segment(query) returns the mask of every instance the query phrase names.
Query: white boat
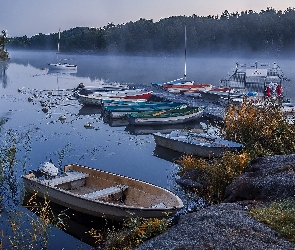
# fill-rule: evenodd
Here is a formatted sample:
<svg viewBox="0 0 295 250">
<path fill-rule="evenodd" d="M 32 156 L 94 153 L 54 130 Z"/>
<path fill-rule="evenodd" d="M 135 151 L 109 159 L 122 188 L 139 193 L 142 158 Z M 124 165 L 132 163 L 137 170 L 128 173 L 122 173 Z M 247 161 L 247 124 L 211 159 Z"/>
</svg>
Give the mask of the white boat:
<svg viewBox="0 0 295 250">
<path fill-rule="evenodd" d="M 77 94 L 78 99 L 79 103 L 80 103 L 86 106 L 102 106 L 103 102 L 114 101 L 118 102 L 123 100 L 127 102 L 145 102 L 148 100 L 144 99 L 125 99 L 118 97 L 104 97 L 89 95 L 85 95 Z"/>
<path fill-rule="evenodd" d="M 58 204 L 89 215 L 116 220 L 122 220 L 129 217 L 156 218 L 161 218 L 173 215 L 183 207 L 183 203 L 180 198 L 168 190 L 146 182 L 123 176 L 79 165 L 73 164 L 65 166 L 63 175 L 58 174 L 55 166 L 51 162 L 46 162 L 41 169 L 32 173 L 22 176 L 26 190 L 30 193 L 34 193 L 43 198 L 45 197 L 51 201 Z"/>
<path fill-rule="evenodd" d="M 215 157 L 219 157 L 223 155 L 227 151 L 236 151 L 242 149 L 242 144 L 231 141 L 225 140 L 215 136 L 210 135 L 203 133 L 196 133 L 188 131 L 180 130 L 175 130 L 168 134 L 164 134 L 159 132 L 153 134 L 155 141 L 156 145 L 171 149 L 185 154 L 191 154 L 206 158 Z"/>
<path fill-rule="evenodd" d="M 177 85 L 175 84 L 182 85 L 190 85 L 194 84 L 194 81 L 190 81 L 186 80 L 187 73 L 186 56 L 187 48 L 186 50 L 187 44 L 187 40 L 186 27 L 185 25 L 184 34 L 184 41 L 185 45 L 184 46 L 184 76 L 178 79 L 177 79 L 170 81 L 159 81 L 150 83 L 154 86 L 164 87 L 162 86 L 167 85 Z"/>
<path fill-rule="evenodd" d="M 134 101 L 143 100 L 141 99 L 147 100 L 151 97 L 152 93 L 152 91 L 143 91 L 145 90 L 137 91 L 133 90 L 133 91 L 126 90 L 124 91 L 120 91 L 100 92 L 95 92 L 91 94 L 87 95 L 85 95 L 77 94 L 78 100 L 81 104 L 86 105 L 92 105 L 101 106 L 104 100 L 123 100 Z"/>
<path fill-rule="evenodd" d="M 249 85 L 259 85 L 263 86 L 271 83 L 275 83 L 281 86 L 283 81 L 290 80 L 285 77 L 283 72 L 277 63 L 270 64 L 268 63 L 260 63 L 256 62 L 251 64 L 241 64 L 237 62 L 236 66 L 230 74 L 225 78 L 221 79 L 221 83 L 225 85 L 225 86 L 238 87 Z"/>
<path fill-rule="evenodd" d="M 168 84 L 163 85 L 163 88 L 170 92 L 177 93 L 179 93 L 184 92 L 189 90 L 206 91 L 212 89 L 213 85 L 211 84 L 191 83 L 193 84 L 174 84 L 166 85 Z"/>
<path fill-rule="evenodd" d="M 74 89 L 73 90 L 75 97 L 77 94 L 86 95 L 92 94 L 96 92 L 102 92 L 119 91 L 128 90 L 130 86 L 126 85 L 116 84 L 100 84 L 96 86 L 86 86 L 82 83 L 81 83 Z"/>
<path fill-rule="evenodd" d="M 282 103 L 282 108 L 281 108 L 284 113 L 287 114 L 295 114 L 295 103 Z"/>
<path fill-rule="evenodd" d="M 60 52 L 60 31 L 59 29 L 58 38 L 58 42 L 57 51 L 56 55 L 57 55 L 56 59 L 56 63 L 50 63 L 48 64 L 49 70 L 54 71 L 64 70 L 71 71 L 77 71 L 77 65 L 69 62 L 67 62 L 73 59 L 66 59 L 60 60 L 58 56 Z"/>
</svg>

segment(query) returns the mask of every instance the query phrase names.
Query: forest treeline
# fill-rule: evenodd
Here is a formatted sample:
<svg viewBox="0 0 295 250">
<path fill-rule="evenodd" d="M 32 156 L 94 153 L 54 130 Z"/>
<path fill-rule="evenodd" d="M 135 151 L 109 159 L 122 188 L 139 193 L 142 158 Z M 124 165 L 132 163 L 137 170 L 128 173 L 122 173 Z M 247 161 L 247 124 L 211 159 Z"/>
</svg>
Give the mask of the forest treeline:
<svg viewBox="0 0 295 250">
<path fill-rule="evenodd" d="M 130 54 L 174 54 L 183 53 L 184 46 L 185 28 L 187 40 L 186 47 L 190 54 L 201 53 L 217 54 L 222 53 L 235 53 L 238 51 L 283 54 L 295 48 L 295 9 L 290 7 L 284 11 L 276 10 L 273 8 L 269 8 L 262 10 L 258 13 L 250 10 L 246 11 L 230 13 L 226 10 L 219 16 L 173 16 L 168 18 L 164 18 L 156 22 L 152 20 L 143 19 L 133 22 L 116 25 L 112 23 L 100 28 L 79 27 L 61 32 L 60 49 L 63 52 L 92 52 Z M 58 32 L 50 34 L 44 34 L 40 33 L 31 37 L 26 36 L 9 38 L 7 46 L 15 48 L 36 49 L 56 50 L 58 39 Z"/>
</svg>

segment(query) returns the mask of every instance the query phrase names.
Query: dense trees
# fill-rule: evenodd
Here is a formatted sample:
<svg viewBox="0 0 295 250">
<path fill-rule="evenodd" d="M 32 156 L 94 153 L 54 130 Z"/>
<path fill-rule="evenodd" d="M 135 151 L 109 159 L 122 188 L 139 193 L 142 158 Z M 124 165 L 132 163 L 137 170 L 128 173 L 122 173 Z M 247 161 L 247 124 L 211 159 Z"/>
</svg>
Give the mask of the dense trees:
<svg viewBox="0 0 295 250">
<path fill-rule="evenodd" d="M 9 59 L 8 54 L 9 53 L 5 50 L 6 40 L 7 42 L 6 32 L 3 30 L 0 36 L 0 61 L 7 60 Z"/>
<path fill-rule="evenodd" d="M 250 10 L 246 11 L 230 13 L 226 10 L 220 16 L 209 16 L 205 17 L 193 15 L 191 16 L 173 16 L 168 18 L 164 18 L 155 23 L 151 20 L 141 19 L 135 22 L 130 22 L 123 24 L 115 25 L 112 23 L 100 28 L 95 28 L 79 27 L 62 32 L 61 37 L 61 51 L 98 52 L 128 53 L 129 54 L 162 54 L 175 54 L 183 51 L 184 45 L 184 27 L 187 26 L 187 48 L 191 54 L 198 53 L 210 53 L 215 54 L 227 52 L 234 53 L 238 51 L 250 52 L 257 52 L 282 54 L 294 48 L 295 32 L 295 8 L 289 8 L 285 11 L 277 11 L 271 7 L 258 13 Z M 20 37 L 10 38 L 8 45 L 15 47 L 41 49 L 56 49 L 58 36 L 57 32 L 46 36 L 41 33 L 30 38 L 26 37 Z"/>
</svg>

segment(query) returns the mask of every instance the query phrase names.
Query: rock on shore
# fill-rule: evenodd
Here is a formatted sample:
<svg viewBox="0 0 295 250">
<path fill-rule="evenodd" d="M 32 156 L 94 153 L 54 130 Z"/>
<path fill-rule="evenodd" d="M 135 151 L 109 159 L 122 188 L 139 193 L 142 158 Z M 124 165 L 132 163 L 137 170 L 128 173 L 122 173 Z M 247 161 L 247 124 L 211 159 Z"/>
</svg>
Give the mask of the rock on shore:
<svg viewBox="0 0 295 250">
<path fill-rule="evenodd" d="M 291 243 L 280 238 L 277 232 L 272 230 L 264 224 L 258 222 L 254 218 L 247 214 L 247 207 L 239 204 L 223 203 L 223 204 L 211 206 L 200 210 L 200 211 L 185 215 L 180 219 L 179 223 L 171 228 L 166 232 L 144 243 L 136 249 L 141 250 L 149 249 L 158 250 L 173 250 L 192 250 L 198 249 L 202 250 L 209 249 L 255 249 L 259 250 L 263 249 L 272 250 L 294 250 L 295 246 Z"/>
<path fill-rule="evenodd" d="M 195 212 L 181 216 L 179 222 L 164 233 L 144 243 L 137 248 L 138 250 L 153 249 L 173 250 L 208 249 L 255 249 L 259 250 L 263 249 L 272 250 L 295 250 L 295 245 L 283 239 L 278 232 L 272 230 L 266 225 L 259 222 L 247 213 L 247 211 L 251 205 L 272 201 L 277 199 L 295 197 L 295 155 L 283 155 L 281 156 L 272 156 L 259 158 L 254 161 L 244 174 L 238 177 L 226 190 L 226 199 L 224 203 L 207 207 Z"/>
</svg>

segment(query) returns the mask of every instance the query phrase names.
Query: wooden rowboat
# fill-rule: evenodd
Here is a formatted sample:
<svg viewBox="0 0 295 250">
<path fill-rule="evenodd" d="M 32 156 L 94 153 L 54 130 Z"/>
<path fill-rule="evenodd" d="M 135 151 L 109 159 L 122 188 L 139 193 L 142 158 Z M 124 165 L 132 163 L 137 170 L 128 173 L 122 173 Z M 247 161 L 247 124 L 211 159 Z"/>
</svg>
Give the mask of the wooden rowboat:
<svg viewBox="0 0 295 250">
<path fill-rule="evenodd" d="M 191 154 L 207 158 L 214 157 L 219 157 L 223 155 L 225 151 L 237 151 L 242 149 L 242 144 L 227 140 L 222 139 L 218 137 L 202 133 L 195 133 L 187 131 L 175 130 L 168 134 L 164 134 L 159 132 L 153 134 L 155 141 L 156 145 L 171 149 L 179 152 L 187 154 Z"/>
<path fill-rule="evenodd" d="M 179 124 L 193 121 L 197 120 L 202 117 L 204 111 L 204 107 L 189 107 L 185 105 L 183 106 L 167 110 L 157 111 L 142 112 L 134 114 L 127 114 L 126 117 L 130 125 L 151 125 L 172 124 Z"/>
<path fill-rule="evenodd" d="M 86 214 L 116 220 L 122 220 L 128 217 L 135 216 L 146 218 L 160 218 L 174 215 L 178 211 L 184 206 L 180 198 L 171 192 L 158 186 L 145 182 L 131 178 L 79 165 L 73 164 L 65 166 L 63 175 L 58 175 L 54 169 L 55 167 L 52 163 L 46 162 L 47 171 L 45 176 L 38 177 L 40 173 L 44 174 L 44 169 L 22 176 L 26 190 L 30 193 L 38 192 L 37 195 L 43 198 L 46 197 L 53 202 Z"/>
</svg>

